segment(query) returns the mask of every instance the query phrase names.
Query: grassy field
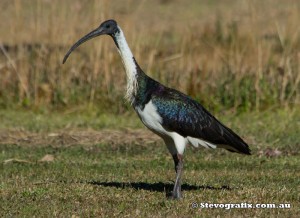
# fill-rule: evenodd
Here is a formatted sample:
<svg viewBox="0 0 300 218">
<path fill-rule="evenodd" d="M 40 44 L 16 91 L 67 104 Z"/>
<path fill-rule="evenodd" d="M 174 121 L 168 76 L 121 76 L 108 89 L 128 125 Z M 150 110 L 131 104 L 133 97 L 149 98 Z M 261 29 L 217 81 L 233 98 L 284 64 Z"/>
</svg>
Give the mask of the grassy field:
<svg viewBox="0 0 300 218">
<path fill-rule="evenodd" d="M 240 133 L 250 145 L 253 156 L 244 156 L 221 150 L 214 151 L 189 147 L 185 154 L 185 167 L 183 179 L 184 199 L 179 201 L 168 200 L 166 196 L 172 188 L 174 177 L 173 162 L 161 140 L 142 127 L 134 114 L 122 116 L 107 114 L 100 115 L 92 111 L 84 113 L 80 111 L 64 113 L 58 112 L 54 113 L 25 111 L 0 111 L 3 122 L 0 125 L 0 167 L 1 217 L 49 217 L 53 216 L 64 217 L 111 217 L 115 216 L 124 217 L 195 217 L 213 217 L 219 215 L 223 217 L 278 217 L 298 217 L 300 213 L 299 207 L 300 167 L 299 139 L 300 123 L 299 110 L 272 110 L 264 113 L 230 114 L 219 114 L 223 121 Z M 203 203 L 252 203 L 275 204 L 288 203 L 292 207 L 287 209 L 230 209 L 192 208 L 192 202 Z M 116 125 L 114 119 L 120 121 L 121 125 Z"/>
<path fill-rule="evenodd" d="M 300 37 L 299 33 L 300 3 L 296 0 L 222 0 L 191 0 L 187 2 L 179 0 L 128 1 L 118 0 L 33 0 L 29 1 L 13 0 L 0 0 L 1 9 L 0 57 L 0 217 L 218 217 L 300 217 L 300 152 L 300 72 Z M 175 173 L 172 159 L 160 139 L 145 129 L 123 97 L 126 80 L 122 64 L 112 40 L 106 37 L 88 42 L 73 53 L 66 64 L 62 65 L 62 58 L 73 43 L 104 21 L 111 18 L 116 19 L 122 28 L 135 57 L 144 71 L 153 78 L 170 87 L 178 89 L 195 98 L 247 141 L 252 149 L 252 156 L 242 156 L 221 150 L 213 151 L 201 149 L 196 152 L 191 146 L 186 150 L 183 183 L 184 200 L 168 201 L 166 197 L 172 188 Z M 287 209 L 257 209 L 225 209 L 199 208 L 200 203 L 232 203 L 273 204 L 288 203 L 292 207 Z M 198 203 L 198 208 L 192 208 L 192 202 Z"/>
<path fill-rule="evenodd" d="M 51 107 L 58 108 L 85 103 L 96 105 L 104 110 L 119 113 L 124 112 L 123 96 L 126 79 L 121 61 L 112 40 L 107 37 L 103 37 L 88 43 L 76 50 L 65 65 L 61 64 L 64 55 L 73 43 L 88 32 L 95 28 L 103 21 L 110 18 L 115 18 L 123 29 L 129 44 L 140 66 L 152 77 L 171 87 L 175 87 L 194 97 L 215 111 L 233 108 L 240 111 L 260 110 L 275 105 L 292 107 L 300 102 L 299 45 L 299 1 L 287 0 L 283 4 L 282 0 L 245 0 L 241 1 L 235 0 L 218 1 L 206 0 L 190 0 L 188 5 L 180 0 L 129 1 L 126 5 L 122 0 L 94 0 L 90 1 L 66 0 L 62 2 L 58 0 L 34 0 L 29 2 L 17 0 L 2 0 L 0 4 L 3 11 L 0 15 L 0 20 L 5 20 L 0 31 L 0 108 L 10 108 L 16 105 L 27 107 Z"/>
</svg>

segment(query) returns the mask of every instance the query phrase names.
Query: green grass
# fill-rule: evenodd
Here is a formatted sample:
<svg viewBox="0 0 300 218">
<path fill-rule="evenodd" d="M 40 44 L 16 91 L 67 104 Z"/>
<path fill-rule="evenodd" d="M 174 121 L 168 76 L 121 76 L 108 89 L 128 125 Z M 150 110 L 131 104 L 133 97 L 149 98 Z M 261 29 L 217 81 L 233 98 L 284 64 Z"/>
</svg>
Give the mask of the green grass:
<svg viewBox="0 0 300 218">
<path fill-rule="evenodd" d="M 179 201 L 168 200 L 166 196 L 172 188 L 175 174 L 172 160 L 165 147 L 159 140 L 151 143 L 102 143 L 80 144 L 69 146 L 45 143 L 40 145 L 30 144 L 23 146 L 16 139 L 16 143 L 10 144 L 0 144 L 0 217 L 51 217 L 55 216 L 64 217 L 69 217 L 73 215 L 81 217 L 111 217 L 116 216 L 127 217 L 158 217 L 162 216 L 175 217 L 213 217 L 217 216 L 234 217 L 242 215 L 252 217 L 274 217 L 279 215 L 283 217 L 296 217 L 300 215 L 299 207 L 300 165 L 298 148 L 299 144 L 300 118 L 298 110 L 276 110 L 263 113 L 252 113 L 236 115 L 230 114 L 218 116 L 225 118 L 224 122 L 241 134 L 251 145 L 253 156 L 246 156 L 235 154 L 222 150 L 213 151 L 202 149 L 198 150 L 188 147 L 185 156 L 185 165 L 183 179 L 183 187 L 184 199 Z M 84 132 L 87 127 L 100 131 L 103 129 L 116 127 L 116 121 L 112 121 L 113 115 L 100 115 L 94 112 L 52 113 L 47 112 L 1 111 L 1 116 L 4 122 L 0 126 L 0 133 L 17 127 L 40 134 L 50 131 L 57 131 L 67 126 L 77 128 Z M 201 208 L 195 209 L 191 207 L 192 202 L 203 203 L 287 203 L 291 204 L 291 209 L 217 209 Z M 137 128 L 141 127 L 135 116 L 127 115 L 122 117 L 117 117 L 121 124 L 117 128 L 121 129 L 127 127 Z M 53 155 L 54 160 L 49 162 L 38 161 L 47 154 Z M 268 148 L 272 150 L 277 149 L 282 153 L 276 156 L 266 152 Z M 85 120 L 86 125 L 77 124 L 75 120 Z M 4 162 L 10 159 L 15 161 Z"/>
<path fill-rule="evenodd" d="M 92 109 L 91 110 L 78 107 L 79 108 L 73 107 L 75 108 L 68 110 L 63 111 L 65 112 L 42 110 L 35 111 L 29 110 L 0 110 L 0 115 L 1 119 L 0 125 L 0 129 L 22 129 L 31 131 L 36 132 L 42 132 L 55 130 L 59 129 L 70 128 L 92 128 L 96 129 L 111 128 L 141 128 L 142 125 L 136 116 L 132 113 L 127 112 L 122 115 L 118 115 L 106 113 L 101 113 L 96 110 Z"/>
</svg>

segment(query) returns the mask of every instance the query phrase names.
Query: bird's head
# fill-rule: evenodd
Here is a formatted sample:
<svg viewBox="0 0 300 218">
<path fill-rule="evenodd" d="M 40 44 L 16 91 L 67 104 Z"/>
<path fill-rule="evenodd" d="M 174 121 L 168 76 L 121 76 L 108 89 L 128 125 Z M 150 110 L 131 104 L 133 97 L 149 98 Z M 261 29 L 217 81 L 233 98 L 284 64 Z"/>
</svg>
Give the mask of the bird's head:
<svg viewBox="0 0 300 218">
<path fill-rule="evenodd" d="M 64 57 L 63 62 L 64 64 L 73 50 L 75 50 L 78 46 L 87 41 L 95 37 L 102 35 L 108 35 L 113 36 L 120 31 L 119 30 L 116 20 L 106 20 L 108 21 L 104 21 L 100 26 L 83 37 L 76 42 L 69 50 Z"/>
</svg>

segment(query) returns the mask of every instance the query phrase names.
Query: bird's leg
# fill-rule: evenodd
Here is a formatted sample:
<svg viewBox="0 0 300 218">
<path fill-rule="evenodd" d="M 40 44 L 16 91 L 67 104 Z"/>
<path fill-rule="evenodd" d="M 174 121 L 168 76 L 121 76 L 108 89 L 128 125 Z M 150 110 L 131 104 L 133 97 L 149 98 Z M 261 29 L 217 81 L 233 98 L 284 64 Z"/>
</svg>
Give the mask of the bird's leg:
<svg viewBox="0 0 300 218">
<path fill-rule="evenodd" d="M 181 178 L 183 167 L 183 156 L 180 154 L 175 154 L 174 156 L 173 154 L 174 165 L 175 163 L 176 178 L 172 194 L 172 198 L 174 199 L 178 199 L 182 198 L 181 187 Z"/>
</svg>

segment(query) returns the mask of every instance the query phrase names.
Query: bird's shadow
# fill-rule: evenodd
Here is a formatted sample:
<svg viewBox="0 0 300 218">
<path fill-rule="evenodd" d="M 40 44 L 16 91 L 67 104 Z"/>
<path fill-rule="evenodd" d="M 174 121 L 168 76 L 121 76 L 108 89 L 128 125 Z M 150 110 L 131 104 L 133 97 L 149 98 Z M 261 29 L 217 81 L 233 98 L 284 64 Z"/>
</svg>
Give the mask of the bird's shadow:
<svg viewBox="0 0 300 218">
<path fill-rule="evenodd" d="M 120 188 L 123 189 L 127 188 L 131 188 L 135 190 L 144 190 L 152 192 L 165 192 L 167 196 L 168 195 L 169 195 L 173 188 L 174 184 L 172 183 L 168 183 L 158 182 L 154 183 L 138 182 L 110 182 L 90 181 L 85 181 L 84 183 L 97 186 L 110 187 Z M 229 191 L 233 189 L 226 185 L 224 185 L 220 187 L 216 187 L 208 185 L 191 185 L 184 183 L 181 187 L 183 191 L 202 190 L 208 189 L 211 190 L 227 190 Z"/>
</svg>

